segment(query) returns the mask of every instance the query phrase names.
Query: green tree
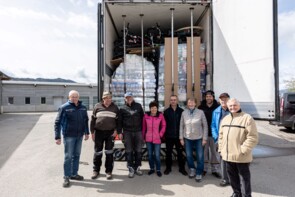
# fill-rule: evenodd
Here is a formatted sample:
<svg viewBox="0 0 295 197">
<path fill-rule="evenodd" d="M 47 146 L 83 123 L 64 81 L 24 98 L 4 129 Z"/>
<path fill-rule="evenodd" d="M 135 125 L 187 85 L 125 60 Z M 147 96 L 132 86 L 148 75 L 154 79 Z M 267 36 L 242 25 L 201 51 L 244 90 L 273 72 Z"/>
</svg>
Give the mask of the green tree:
<svg viewBox="0 0 295 197">
<path fill-rule="evenodd" d="M 290 80 L 284 80 L 284 81 L 286 84 L 286 86 L 289 92 L 295 92 L 295 78 L 292 77 Z"/>
</svg>

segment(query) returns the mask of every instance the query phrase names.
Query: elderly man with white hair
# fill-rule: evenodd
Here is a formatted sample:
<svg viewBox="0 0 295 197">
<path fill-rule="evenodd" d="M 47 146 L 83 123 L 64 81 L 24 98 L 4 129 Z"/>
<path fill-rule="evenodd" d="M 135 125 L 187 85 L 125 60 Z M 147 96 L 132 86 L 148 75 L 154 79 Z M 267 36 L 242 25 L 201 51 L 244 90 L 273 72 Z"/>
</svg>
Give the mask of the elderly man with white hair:
<svg viewBox="0 0 295 197">
<path fill-rule="evenodd" d="M 65 155 L 64 162 L 64 180 L 63 187 L 70 187 L 70 179 L 81 181 L 85 177 L 78 175 L 80 155 L 81 153 L 83 135 L 85 140 L 88 140 L 89 136 L 88 117 L 87 113 L 87 109 L 82 103 L 79 99 L 79 93 L 75 90 L 71 90 L 69 93 L 69 100 L 58 109 L 58 114 L 55 121 L 55 136 L 56 144 L 59 145 L 61 144 L 61 130 L 63 135 L 64 151 Z"/>
<path fill-rule="evenodd" d="M 224 117 L 221 122 L 220 127 L 218 142 L 219 151 L 221 155 L 223 160 L 226 162 L 227 170 L 231 186 L 233 190 L 233 197 L 247 197 L 251 196 L 251 190 L 250 171 L 249 166 L 251 161 L 253 160 L 252 153 L 253 148 L 257 145 L 258 141 L 258 134 L 255 122 L 253 118 L 249 114 L 242 112 L 239 101 L 234 98 L 228 100 L 227 104 L 230 114 Z"/>
</svg>

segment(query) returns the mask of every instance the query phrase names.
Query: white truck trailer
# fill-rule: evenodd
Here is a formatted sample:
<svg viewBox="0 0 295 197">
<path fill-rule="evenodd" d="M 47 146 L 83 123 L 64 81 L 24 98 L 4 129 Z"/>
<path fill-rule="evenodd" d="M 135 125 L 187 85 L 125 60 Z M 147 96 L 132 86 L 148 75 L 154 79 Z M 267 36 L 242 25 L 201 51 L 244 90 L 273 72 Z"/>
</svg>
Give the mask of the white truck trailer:
<svg viewBox="0 0 295 197">
<path fill-rule="evenodd" d="M 132 32 L 142 35 L 149 27 L 153 26 L 157 23 L 164 29 L 170 29 L 173 38 L 174 31 L 180 28 L 194 26 L 202 27 L 202 32 L 200 35 L 201 42 L 206 45 L 206 64 L 207 68 L 206 89 L 214 90 L 217 96 L 223 92 L 227 92 L 233 97 L 239 99 L 243 110 L 258 119 L 275 120 L 279 110 L 278 101 L 279 97 L 278 90 L 278 49 L 277 26 L 277 0 L 161 0 L 103 0 L 98 5 L 98 98 L 101 98 L 102 90 L 109 90 L 113 72 L 117 68 L 113 64 L 113 55 L 114 43 L 122 34 L 121 30 L 125 28 L 128 23 L 132 26 Z M 198 83 L 199 78 L 193 75 L 193 82 Z"/>
</svg>

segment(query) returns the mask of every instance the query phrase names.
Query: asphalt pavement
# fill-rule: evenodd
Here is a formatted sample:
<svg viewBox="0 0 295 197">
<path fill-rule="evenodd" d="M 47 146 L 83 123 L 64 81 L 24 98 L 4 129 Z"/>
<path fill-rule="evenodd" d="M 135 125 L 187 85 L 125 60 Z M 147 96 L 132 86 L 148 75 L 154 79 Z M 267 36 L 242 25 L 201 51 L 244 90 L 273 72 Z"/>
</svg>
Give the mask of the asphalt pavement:
<svg viewBox="0 0 295 197">
<path fill-rule="evenodd" d="M 0 114 L 0 197 L 36 197 L 40 196 L 44 197 L 61 196 L 65 197 L 69 196 L 73 197 L 78 196 L 118 196 L 122 197 L 133 196 L 179 196 L 218 197 L 229 196 L 233 193 L 231 187 L 219 187 L 220 180 L 212 176 L 210 172 L 204 177 L 202 182 L 198 183 L 193 179 L 181 175 L 178 171 L 177 164 L 173 166 L 172 173 L 168 175 L 164 175 L 160 178 L 155 175 L 147 176 L 148 166 L 148 162 L 144 160 L 142 168 L 145 174 L 141 177 L 137 176 L 131 179 L 127 177 L 128 172 L 124 161 L 114 163 L 113 180 L 106 180 L 103 165 L 102 167 L 101 174 L 97 180 L 91 180 L 92 170 L 93 142 L 90 140 L 83 142 L 79 174 L 84 175 L 85 181 L 73 181 L 70 188 L 62 188 L 63 176 L 63 145 L 59 146 L 55 144 L 54 137 L 53 126 L 56 113 L 18 113 L 16 114 Z M 295 190 L 294 186 L 295 180 L 294 172 L 295 156 L 295 134 L 280 127 L 269 125 L 267 121 L 256 121 L 259 133 L 259 144 L 254 151 L 254 160 L 251 165 L 252 185 L 253 196 L 261 197 L 268 196 L 295 196 Z M 166 168 L 163 160 L 162 165 L 162 172 Z"/>
</svg>

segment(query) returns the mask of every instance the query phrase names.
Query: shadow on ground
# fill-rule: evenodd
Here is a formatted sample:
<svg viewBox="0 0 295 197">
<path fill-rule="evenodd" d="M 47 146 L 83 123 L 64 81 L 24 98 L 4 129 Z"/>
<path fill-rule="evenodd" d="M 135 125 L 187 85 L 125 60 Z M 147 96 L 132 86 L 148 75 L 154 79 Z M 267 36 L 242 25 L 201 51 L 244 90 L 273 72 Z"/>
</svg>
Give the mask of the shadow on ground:
<svg viewBox="0 0 295 197">
<path fill-rule="evenodd" d="M 4 164 L 23 141 L 31 130 L 35 126 L 42 114 L 31 114 L 28 113 L 24 114 L 0 114 L 0 170 Z"/>
</svg>

